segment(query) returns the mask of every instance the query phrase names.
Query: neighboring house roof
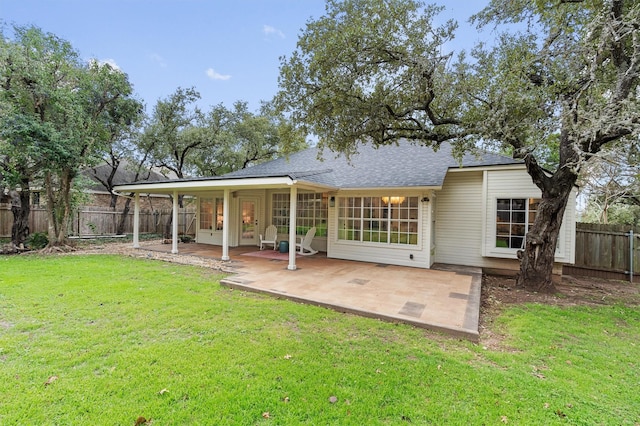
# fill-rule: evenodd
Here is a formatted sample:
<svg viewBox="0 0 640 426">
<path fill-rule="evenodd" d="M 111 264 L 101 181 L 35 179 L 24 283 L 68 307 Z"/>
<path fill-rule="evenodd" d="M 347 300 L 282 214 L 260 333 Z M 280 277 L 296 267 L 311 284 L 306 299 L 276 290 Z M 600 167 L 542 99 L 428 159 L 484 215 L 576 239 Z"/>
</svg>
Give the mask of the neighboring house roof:
<svg viewBox="0 0 640 426">
<path fill-rule="evenodd" d="M 311 148 L 278 159 L 224 175 L 222 178 L 255 178 L 287 175 L 291 178 L 344 189 L 398 187 L 441 187 L 448 169 L 457 168 L 521 164 L 522 162 L 505 156 L 481 151 L 478 155 L 466 154 L 459 163 L 453 156 L 451 145 L 444 142 L 436 152 L 429 147 L 401 140 L 397 145 L 381 146 L 377 148 L 367 145 L 358 146 L 358 153 L 351 156 L 349 160 L 344 156 L 325 149 L 320 153 L 317 148 Z"/>
<path fill-rule="evenodd" d="M 102 181 L 106 182 L 112 170 L 111 165 L 103 164 L 83 171 L 82 174 L 91 179 L 92 183 L 88 189 L 98 191 L 106 192 L 107 188 L 100 182 Z M 124 159 L 120 164 L 113 179 L 113 186 L 130 183 L 136 180 L 136 173 L 131 164 Z M 155 182 L 166 181 L 169 179 L 162 174 L 153 170 L 150 172 L 147 171 L 140 173 L 137 180 L 145 182 Z"/>
</svg>

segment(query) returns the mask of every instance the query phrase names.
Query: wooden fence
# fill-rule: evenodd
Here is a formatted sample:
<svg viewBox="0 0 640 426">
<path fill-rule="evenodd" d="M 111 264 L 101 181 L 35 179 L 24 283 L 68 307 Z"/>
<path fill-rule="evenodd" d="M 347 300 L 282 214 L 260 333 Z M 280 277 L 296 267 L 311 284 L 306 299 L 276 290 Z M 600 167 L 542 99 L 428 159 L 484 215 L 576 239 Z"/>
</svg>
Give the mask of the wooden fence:
<svg viewBox="0 0 640 426">
<path fill-rule="evenodd" d="M 114 212 L 109 208 L 89 206 L 83 206 L 73 215 L 69 230 L 70 235 L 106 235 L 115 234 L 122 213 L 118 211 Z M 140 214 L 139 233 L 151 233 L 162 234 L 167 221 L 171 216 L 171 210 L 164 210 L 146 211 L 142 210 Z M 195 235 L 195 212 L 187 209 L 180 209 L 178 216 L 178 230 L 180 234 L 186 234 Z M 47 232 L 47 217 L 45 208 L 31 208 L 29 222 L 30 232 Z M 7 238 L 11 236 L 11 229 L 13 222 L 13 216 L 9 206 L 0 204 L 0 237 Z M 125 233 L 130 235 L 133 231 L 133 218 L 134 214 L 132 209 L 127 216 L 125 223 Z"/>
<path fill-rule="evenodd" d="M 573 275 L 584 275 L 608 279 L 635 280 L 640 274 L 640 241 L 639 237 L 640 229 L 625 225 L 612 225 L 584 223 L 576 223 L 576 257 L 574 265 L 564 265 L 562 274 Z"/>
</svg>

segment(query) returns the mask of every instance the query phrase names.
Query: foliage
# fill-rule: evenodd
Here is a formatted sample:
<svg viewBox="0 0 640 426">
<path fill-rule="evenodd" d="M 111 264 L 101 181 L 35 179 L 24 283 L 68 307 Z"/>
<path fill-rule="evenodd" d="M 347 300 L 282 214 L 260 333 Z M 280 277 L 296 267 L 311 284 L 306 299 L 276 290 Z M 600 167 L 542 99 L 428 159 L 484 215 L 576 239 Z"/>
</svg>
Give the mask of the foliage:
<svg viewBox="0 0 640 426">
<path fill-rule="evenodd" d="M 401 137 L 427 144 L 433 144 L 464 137 L 464 129 L 458 126 L 459 101 L 454 91 L 452 75 L 446 72 L 451 55 L 443 52 L 442 47 L 453 38 L 456 23 L 450 21 L 439 27 L 433 25 L 433 19 L 441 8 L 412 1 L 340 1 L 329 0 L 326 7 L 326 15 L 308 24 L 298 41 L 297 49 L 289 58 L 282 58 L 279 82 L 281 87 L 276 104 L 291 116 L 292 121 L 318 137 L 320 146 L 327 146 L 337 151 L 351 153 L 357 150 L 356 143 L 388 144 Z"/>
<path fill-rule="evenodd" d="M 497 321 L 506 340 L 501 348 L 484 347 L 404 325 L 386 323 L 274 298 L 221 288 L 210 270 L 121 257 L 99 256 L 0 257 L 0 359 L 0 382 L 4 384 L 0 408 L 1 424 L 133 424 L 141 415 L 155 424 L 344 424 L 348 425 L 419 424 L 635 424 L 640 407 L 637 395 L 637 361 L 640 357 L 640 313 L 633 307 L 564 308 L 536 305 L 508 309 Z"/>
<path fill-rule="evenodd" d="M 640 133 L 640 98 L 637 93 L 640 76 L 640 3 L 630 0 L 580 0 L 564 1 L 494 0 L 473 18 L 480 28 L 495 24 L 497 39 L 491 46 L 477 45 L 469 56 L 463 51 L 456 57 L 446 48 L 457 26 L 452 21 L 436 27 L 432 22 L 439 9 L 418 1 L 374 0 L 329 0 L 325 15 L 308 23 L 292 56 L 282 59 L 277 106 L 319 138 L 319 144 L 348 154 L 356 151 L 358 143 L 391 144 L 402 138 L 435 147 L 450 140 L 457 154 L 475 150 L 479 142 L 523 159 L 532 180 L 542 193 L 538 215 L 527 237 L 518 282 L 534 290 L 553 290 L 552 271 L 557 240 L 565 208 L 584 162 L 613 141 L 627 142 Z M 549 172 L 540 165 L 553 167 Z"/>
<path fill-rule="evenodd" d="M 29 235 L 25 242 L 27 247 L 31 248 L 33 250 L 38 250 L 43 248 L 47 246 L 49 242 L 49 240 L 46 233 L 37 232 Z"/>
<path fill-rule="evenodd" d="M 5 103 L 11 107 L 2 117 L 3 137 L 13 149 L 1 154 L 11 157 L 16 156 L 21 166 L 11 168 L 18 175 L 25 176 L 26 170 L 32 163 L 38 166 L 28 169 L 37 171 L 45 190 L 49 225 L 49 240 L 52 245 L 64 244 L 67 233 L 67 226 L 72 209 L 72 191 L 74 180 L 82 170 L 96 163 L 112 140 L 113 135 L 130 125 L 134 115 L 138 114 L 142 105 L 132 97 L 132 88 L 125 74 L 107 64 L 102 64 L 94 60 L 84 63 L 70 43 L 35 27 L 15 27 L 14 39 L 10 40 L 3 33 L 2 82 L 5 92 Z"/>
<path fill-rule="evenodd" d="M 304 138 L 280 115 L 276 114 L 270 104 L 264 103 L 259 114 L 250 113 L 246 102 L 236 102 L 231 110 L 221 104 L 214 106 L 206 113 L 195 105 L 200 96 L 194 88 L 185 89 L 179 88 L 169 98 L 158 101 L 142 138 L 150 148 L 155 165 L 171 171 L 179 178 L 190 176 L 217 176 L 275 158 L 280 154 L 287 151 L 296 151 L 305 147 Z"/>
<path fill-rule="evenodd" d="M 638 159 L 640 152 L 637 140 L 627 144 L 615 144 L 603 150 L 587 162 L 581 173 L 580 184 L 582 195 L 587 201 L 587 206 L 581 220 L 589 222 L 635 225 L 640 224 L 640 171 Z"/>
</svg>

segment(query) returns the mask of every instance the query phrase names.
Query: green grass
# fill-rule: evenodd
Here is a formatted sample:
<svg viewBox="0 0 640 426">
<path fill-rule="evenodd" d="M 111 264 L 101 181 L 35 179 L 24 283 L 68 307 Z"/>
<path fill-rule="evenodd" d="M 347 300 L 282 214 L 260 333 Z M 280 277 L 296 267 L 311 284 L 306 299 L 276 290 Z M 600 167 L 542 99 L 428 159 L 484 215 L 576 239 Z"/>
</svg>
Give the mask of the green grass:
<svg viewBox="0 0 640 426">
<path fill-rule="evenodd" d="M 153 424 L 280 425 L 526 424 L 637 424 L 640 420 L 640 312 L 636 307 L 565 308 L 531 305 L 506 310 L 493 325 L 507 338 L 500 349 L 492 349 L 402 325 L 385 323 L 259 295 L 221 288 L 216 273 L 205 269 L 113 256 L 31 256 L 0 257 L 0 424 L 132 425 L 139 416 L 153 419 Z"/>
</svg>

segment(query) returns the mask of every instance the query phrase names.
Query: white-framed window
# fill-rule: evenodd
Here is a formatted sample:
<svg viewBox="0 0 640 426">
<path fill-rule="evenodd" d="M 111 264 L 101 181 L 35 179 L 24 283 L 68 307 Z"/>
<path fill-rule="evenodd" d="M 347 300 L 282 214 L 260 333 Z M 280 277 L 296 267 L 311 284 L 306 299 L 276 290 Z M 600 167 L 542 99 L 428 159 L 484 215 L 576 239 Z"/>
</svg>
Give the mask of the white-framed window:
<svg viewBox="0 0 640 426">
<path fill-rule="evenodd" d="M 213 202 L 214 202 L 212 198 L 200 198 L 199 217 L 199 229 L 208 230 L 212 230 L 213 210 Z"/>
<path fill-rule="evenodd" d="M 224 230 L 223 229 L 224 215 L 224 198 L 215 198 L 215 230 L 220 231 Z"/>
<path fill-rule="evenodd" d="M 297 199 L 296 222 L 296 234 L 303 235 L 312 227 L 316 226 L 316 237 L 327 237 L 327 227 L 328 205 L 326 194 L 316 193 L 297 193 Z M 290 195 L 287 193 L 274 193 L 272 196 L 272 222 L 277 228 L 279 233 L 288 234 L 289 230 L 290 206 Z"/>
<path fill-rule="evenodd" d="M 199 229 L 214 230 L 221 231 L 223 228 L 223 214 L 224 198 L 200 198 L 199 217 Z"/>
<path fill-rule="evenodd" d="M 338 197 L 338 240 L 385 244 L 418 245 L 419 214 L 418 197 L 395 196 L 371 197 Z"/>
<path fill-rule="evenodd" d="M 540 199 L 536 198 L 497 198 L 496 203 L 496 247 L 500 248 L 519 249 L 524 248 L 526 234 L 532 226 L 537 214 Z"/>
</svg>

